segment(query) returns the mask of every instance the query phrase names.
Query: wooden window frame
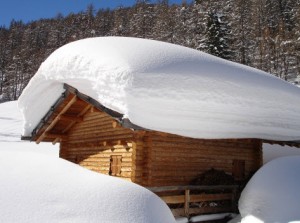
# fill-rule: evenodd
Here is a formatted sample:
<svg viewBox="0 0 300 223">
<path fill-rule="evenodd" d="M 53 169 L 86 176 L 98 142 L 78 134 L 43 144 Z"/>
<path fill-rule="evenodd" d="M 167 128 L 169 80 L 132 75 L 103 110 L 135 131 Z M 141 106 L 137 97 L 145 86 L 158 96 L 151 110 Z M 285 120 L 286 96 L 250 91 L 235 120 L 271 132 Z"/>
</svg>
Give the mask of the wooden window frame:
<svg viewBox="0 0 300 223">
<path fill-rule="evenodd" d="M 114 176 L 121 176 L 121 172 L 122 160 L 122 155 L 111 155 L 110 158 L 110 164 L 109 175 Z"/>
</svg>

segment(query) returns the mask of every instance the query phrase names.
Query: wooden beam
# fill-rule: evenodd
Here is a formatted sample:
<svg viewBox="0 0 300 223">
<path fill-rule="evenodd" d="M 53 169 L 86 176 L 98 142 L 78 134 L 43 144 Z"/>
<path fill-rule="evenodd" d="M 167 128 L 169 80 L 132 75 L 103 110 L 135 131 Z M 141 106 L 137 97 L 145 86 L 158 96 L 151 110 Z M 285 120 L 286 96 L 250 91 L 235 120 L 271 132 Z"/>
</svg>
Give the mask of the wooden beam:
<svg viewBox="0 0 300 223">
<path fill-rule="evenodd" d="M 153 187 L 148 187 L 146 188 L 155 193 L 159 192 L 174 191 L 194 190 L 221 190 L 230 189 L 232 190 L 238 188 L 238 185 L 200 185 L 187 185 L 185 186 L 171 186 Z"/>
<path fill-rule="evenodd" d="M 185 216 L 189 216 L 189 209 L 190 195 L 190 190 L 185 190 L 185 195 L 184 204 Z"/>
<path fill-rule="evenodd" d="M 61 142 L 61 138 L 57 138 L 51 143 L 54 145 L 59 142 Z"/>
<path fill-rule="evenodd" d="M 60 116 L 66 112 L 77 100 L 77 98 L 75 94 L 73 97 L 68 103 L 50 124 L 45 130 L 38 138 L 36 141 L 37 145 L 38 144 L 46 137 L 47 132 L 51 130 L 56 124 L 60 119 Z"/>
<path fill-rule="evenodd" d="M 233 199 L 233 193 L 222 193 L 210 194 L 206 194 L 202 193 L 204 194 L 197 194 L 189 195 L 189 202 L 199 202 L 212 201 L 231 200 Z M 163 196 L 159 197 L 166 202 L 168 204 L 176 204 L 185 203 L 186 201 L 186 194 L 184 195 L 177 195 Z M 188 190 L 184 191 L 187 193 Z"/>
<path fill-rule="evenodd" d="M 83 120 L 83 117 L 88 111 L 92 106 L 93 105 L 88 105 L 76 116 L 78 117 L 82 117 Z M 62 132 L 62 133 L 66 133 L 69 129 L 73 127 L 74 123 L 75 124 L 77 123 L 74 121 L 70 123 Z"/>
<path fill-rule="evenodd" d="M 112 122 L 112 126 L 113 128 L 117 128 L 121 127 L 120 123 L 118 121 L 114 120 Z"/>
</svg>

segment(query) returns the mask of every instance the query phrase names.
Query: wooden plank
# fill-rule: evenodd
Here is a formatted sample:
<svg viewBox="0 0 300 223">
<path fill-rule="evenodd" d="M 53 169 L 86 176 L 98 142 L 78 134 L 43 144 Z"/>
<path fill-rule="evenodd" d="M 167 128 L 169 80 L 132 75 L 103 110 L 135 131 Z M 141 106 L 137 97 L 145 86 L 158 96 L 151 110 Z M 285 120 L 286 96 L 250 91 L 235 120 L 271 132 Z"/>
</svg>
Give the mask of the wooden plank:
<svg viewBox="0 0 300 223">
<path fill-rule="evenodd" d="M 54 145 L 59 142 L 61 142 L 62 139 L 60 138 L 55 138 L 55 140 L 51 143 Z"/>
<path fill-rule="evenodd" d="M 185 195 L 176 195 L 172 196 L 160 196 L 160 197 L 165 203 L 170 204 L 183 204 L 185 201 Z"/>
<path fill-rule="evenodd" d="M 210 194 L 202 194 L 196 195 L 198 194 L 192 194 L 188 193 L 188 200 L 190 202 L 199 202 L 212 201 L 231 200 L 232 200 L 233 193 L 228 193 Z M 168 204 L 178 204 L 182 203 L 186 204 L 186 195 L 187 197 L 186 193 L 185 195 L 181 195 L 163 196 L 159 197 L 166 202 Z M 185 190 L 188 191 L 190 190 Z"/>
<path fill-rule="evenodd" d="M 59 114 L 50 124 L 38 138 L 36 141 L 37 144 L 39 144 L 45 137 L 48 131 L 50 131 L 56 124 L 59 120 L 60 116 L 61 115 L 65 113 L 75 102 L 76 102 L 77 98 L 75 94 L 73 97 L 62 110 Z"/>
<path fill-rule="evenodd" d="M 212 201 L 229 200 L 231 200 L 233 195 L 231 194 L 233 193 L 221 193 L 217 194 L 207 194 L 191 195 L 190 198 L 190 202 L 197 202 Z"/>
<path fill-rule="evenodd" d="M 232 207 L 199 207 L 197 208 L 189 208 L 189 215 L 197 215 L 201 214 L 216 213 L 221 213 L 230 212 L 234 211 L 230 208 Z M 177 209 L 171 209 L 172 212 L 174 216 L 185 216 L 185 212 L 184 208 L 179 208 Z"/>
<path fill-rule="evenodd" d="M 190 195 L 190 190 L 185 190 L 184 203 L 185 216 L 189 216 L 189 209 Z"/>
<path fill-rule="evenodd" d="M 91 105 L 87 105 L 78 115 L 78 117 L 83 117 L 86 113 L 88 110 L 89 108 L 90 110 Z M 62 132 L 63 133 L 65 133 L 71 129 L 76 123 L 75 121 L 71 122 Z"/>
<path fill-rule="evenodd" d="M 159 192 L 174 191 L 194 190 L 219 190 L 234 189 L 238 188 L 238 185 L 214 185 L 216 186 L 208 185 L 186 185 L 182 186 L 170 186 L 152 187 L 148 187 L 146 188 L 155 193 Z"/>
</svg>

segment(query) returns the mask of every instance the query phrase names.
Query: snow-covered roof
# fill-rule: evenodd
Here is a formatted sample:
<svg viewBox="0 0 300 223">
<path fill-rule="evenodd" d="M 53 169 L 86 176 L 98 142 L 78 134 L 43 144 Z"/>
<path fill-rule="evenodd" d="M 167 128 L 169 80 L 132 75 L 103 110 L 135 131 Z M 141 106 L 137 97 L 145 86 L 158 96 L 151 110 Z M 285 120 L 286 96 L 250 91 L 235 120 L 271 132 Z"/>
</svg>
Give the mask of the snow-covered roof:
<svg viewBox="0 0 300 223">
<path fill-rule="evenodd" d="M 28 136 L 64 90 L 63 84 L 67 83 L 107 107 L 122 114 L 134 124 L 148 129 L 171 133 L 194 138 L 257 138 L 275 140 L 300 140 L 300 89 L 267 73 L 245 66 L 218 58 L 199 51 L 176 45 L 157 41 L 123 37 L 100 37 L 81 40 L 65 45 L 57 50 L 44 62 L 23 92 L 19 100 L 19 106 L 24 116 L 25 122 L 23 135 Z"/>
</svg>

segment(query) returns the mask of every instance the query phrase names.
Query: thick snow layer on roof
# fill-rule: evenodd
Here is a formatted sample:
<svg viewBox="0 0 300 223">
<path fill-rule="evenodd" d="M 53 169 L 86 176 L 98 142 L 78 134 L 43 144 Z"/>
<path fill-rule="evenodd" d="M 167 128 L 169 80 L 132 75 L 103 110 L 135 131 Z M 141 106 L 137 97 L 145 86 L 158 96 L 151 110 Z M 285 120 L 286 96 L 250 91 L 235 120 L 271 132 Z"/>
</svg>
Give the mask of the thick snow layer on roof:
<svg viewBox="0 0 300 223">
<path fill-rule="evenodd" d="M 17 150 L 10 148 L 5 149 L 1 148 L 0 165 L 0 195 L 1 199 L 0 206 L 1 213 L 0 222 L 28 222 L 32 223 L 49 222 L 61 222 L 80 223 L 84 222 L 123 223 L 175 223 L 175 220 L 170 210 L 162 200 L 150 191 L 135 184 L 113 177 L 104 175 L 90 171 L 64 160 L 32 152 Z"/>
<path fill-rule="evenodd" d="M 300 222 L 300 202 L 299 204 L 300 196 L 299 190 L 300 180 L 300 156 L 292 156 L 290 157 L 283 157 L 273 160 L 266 164 L 259 170 L 255 174 L 248 183 L 242 193 L 239 202 L 239 209 L 242 219 L 241 223 L 250 223 L 273 222 L 283 223 L 292 222 Z"/>
<path fill-rule="evenodd" d="M 67 83 L 111 109 L 120 112 L 133 123 L 148 129 L 172 133 L 195 138 L 259 138 L 279 140 L 300 140 L 300 89 L 259 70 L 226 61 L 198 51 L 180 46 L 151 40 L 121 37 L 100 37 L 77 41 L 66 45 L 55 51 L 41 66 L 24 91 L 19 100 L 19 106 L 25 116 L 24 135 L 29 135 L 43 116 L 63 91 L 63 83 Z"/>
</svg>

